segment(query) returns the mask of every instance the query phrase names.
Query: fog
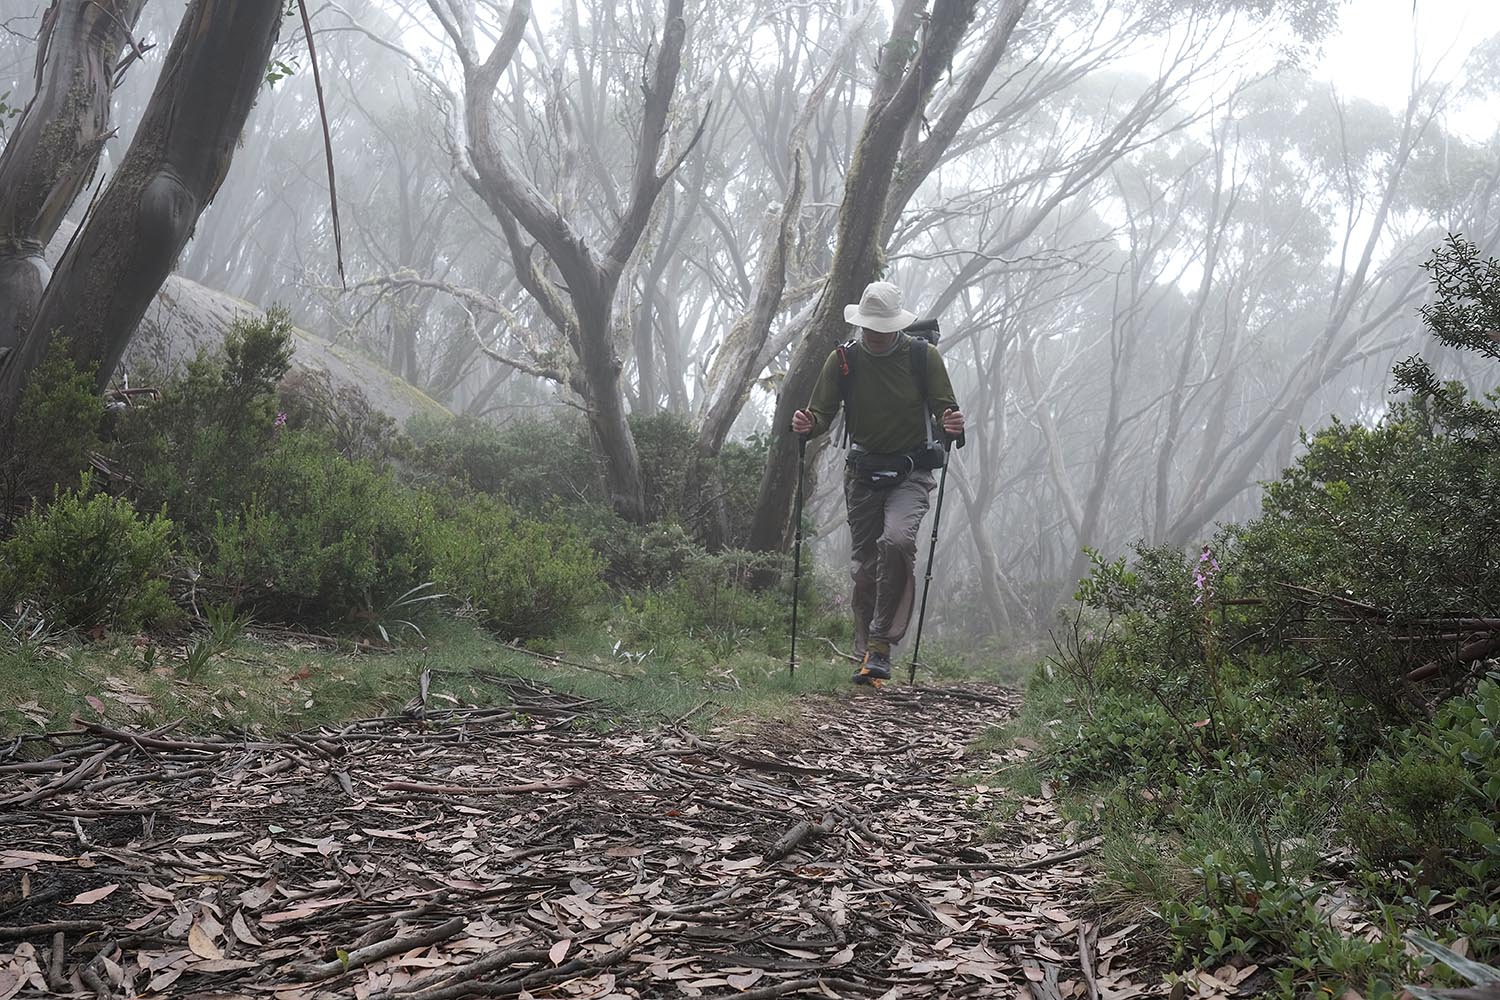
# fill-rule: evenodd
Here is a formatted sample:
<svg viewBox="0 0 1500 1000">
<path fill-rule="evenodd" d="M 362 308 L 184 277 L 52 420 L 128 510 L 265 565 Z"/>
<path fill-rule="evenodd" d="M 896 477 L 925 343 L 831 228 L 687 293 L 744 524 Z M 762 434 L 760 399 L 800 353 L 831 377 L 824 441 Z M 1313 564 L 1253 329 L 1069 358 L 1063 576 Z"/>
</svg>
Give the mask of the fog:
<svg viewBox="0 0 1500 1000">
<path fill-rule="evenodd" d="M 505 41 L 510 5 L 459 0 L 354 0 L 310 4 L 327 103 L 347 281 L 338 278 L 323 141 L 306 41 L 290 17 L 231 170 L 177 265 L 180 276 L 260 306 L 285 305 L 304 329 L 377 362 L 456 414 L 500 423 L 549 415 L 590 424 L 598 465 L 622 508 L 630 508 L 631 415 L 677 413 L 710 455 L 726 440 L 772 435 L 771 462 L 787 470 L 786 406 L 806 404 L 807 369 L 848 333 L 824 319 L 874 273 L 839 277 L 837 248 L 862 227 L 882 270 L 919 315 L 941 321 L 941 348 L 970 428 L 947 479 L 929 623 L 938 636 L 1006 637 L 1043 628 L 1088 568 L 1088 548 L 1112 557 L 1137 540 L 1189 547 L 1258 509 L 1260 488 L 1297 454 L 1300 432 L 1331 420 L 1374 422 L 1391 406 L 1391 364 L 1421 350 L 1454 378 L 1472 375 L 1428 343 L 1417 314 L 1429 291 L 1422 264 L 1450 232 L 1495 247 L 1500 156 L 1492 113 L 1500 90 L 1500 28 L 1487 2 L 1380 0 L 983 0 L 944 61 L 913 85 L 917 110 L 882 141 L 897 154 L 874 204 L 848 195 L 850 174 L 868 160 L 872 101 L 897 100 L 878 72 L 909 22 L 912 51 L 943 40 L 942 3 L 922 22 L 913 4 L 688 0 L 676 59 L 667 2 L 576 0 L 537 4 L 489 91 L 489 55 Z M 149 3 L 136 32 L 146 50 L 114 93 L 117 135 L 105 148 L 105 175 L 129 142 L 184 4 Z M 846 587 L 838 442 L 814 448 L 809 516 L 823 589 Z M 29 98 L 40 2 L 5 0 L 0 41 L 0 118 Z M 725 545 L 785 545 L 790 492 L 767 476 L 761 537 L 717 539 Z"/>
</svg>

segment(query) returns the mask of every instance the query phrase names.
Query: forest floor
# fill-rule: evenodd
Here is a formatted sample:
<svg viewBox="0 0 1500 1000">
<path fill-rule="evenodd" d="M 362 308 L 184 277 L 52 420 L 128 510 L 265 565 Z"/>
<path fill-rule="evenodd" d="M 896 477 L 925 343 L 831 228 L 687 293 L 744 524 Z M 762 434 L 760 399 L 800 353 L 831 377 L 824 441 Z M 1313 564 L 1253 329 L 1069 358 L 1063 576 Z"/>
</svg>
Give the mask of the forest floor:
<svg viewBox="0 0 1500 1000">
<path fill-rule="evenodd" d="M 24 735 L 0 750 L 0 998 L 51 993 L 302 998 L 345 996 L 437 1000 L 461 996 L 572 997 L 1130 997 L 1166 994 L 1133 927 L 1099 927 L 1081 846 L 1047 795 L 1009 799 L 979 776 L 1024 760 L 1027 749 L 978 751 L 974 741 L 1015 714 L 1020 695 L 1000 685 L 963 684 L 800 696 L 789 720 L 743 717 L 708 726 L 623 727 L 591 700 L 512 676 L 506 706 L 462 707 L 418 696 L 404 713 L 268 738 L 191 738 L 170 727 L 131 731 L 83 721 L 64 733 Z"/>
</svg>

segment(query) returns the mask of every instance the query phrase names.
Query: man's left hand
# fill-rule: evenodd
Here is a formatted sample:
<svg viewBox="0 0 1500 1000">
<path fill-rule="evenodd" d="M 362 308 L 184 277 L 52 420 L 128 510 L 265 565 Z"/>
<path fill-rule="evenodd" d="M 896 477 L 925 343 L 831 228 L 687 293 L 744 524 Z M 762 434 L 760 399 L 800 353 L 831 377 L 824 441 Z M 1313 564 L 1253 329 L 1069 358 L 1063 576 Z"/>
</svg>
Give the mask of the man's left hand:
<svg viewBox="0 0 1500 1000">
<path fill-rule="evenodd" d="M 957 408 L 948 408 L 943 415 L 942 424 L 944 432 L 951 438 L 957 438 L 963 436 L 965 429 L 965 419 L 963 413 Z"/>
</svg>

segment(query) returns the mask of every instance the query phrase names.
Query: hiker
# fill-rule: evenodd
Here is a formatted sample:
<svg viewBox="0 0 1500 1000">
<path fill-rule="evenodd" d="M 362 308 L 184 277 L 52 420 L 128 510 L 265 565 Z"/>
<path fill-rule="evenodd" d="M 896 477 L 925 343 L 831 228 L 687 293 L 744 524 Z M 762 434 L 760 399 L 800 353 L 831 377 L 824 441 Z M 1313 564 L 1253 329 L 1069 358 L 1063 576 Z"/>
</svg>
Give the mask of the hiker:
<svg viewBox="0 0 1500 1000">
<path fill-rule="evenodd" d="M 903 333 L 918 317 L 903 307 L 900 288 L 880 280 L 867 286 L 858 304 L 845 306 L 845 321 L 857 328 L 857 338 L 839 347 L 826 359 L 808 407 L 794 412 L 792 432 L 813 437 L 827 431 L 842 405 L 848 448 L 844 479 L 848 523 L 852 538 L 851 572 L 856 654 L 863 660 L 853 679 L 858 684 L 885 680 L 891 677 L 891 649 L 907 633 L 916 591 L 915 562 L 917 538 L 934 484 L 933 469 L 942 467 L 946 439 L 962 440 L 965 422 L 941 356 L 932 342 Z"/>
</svg>

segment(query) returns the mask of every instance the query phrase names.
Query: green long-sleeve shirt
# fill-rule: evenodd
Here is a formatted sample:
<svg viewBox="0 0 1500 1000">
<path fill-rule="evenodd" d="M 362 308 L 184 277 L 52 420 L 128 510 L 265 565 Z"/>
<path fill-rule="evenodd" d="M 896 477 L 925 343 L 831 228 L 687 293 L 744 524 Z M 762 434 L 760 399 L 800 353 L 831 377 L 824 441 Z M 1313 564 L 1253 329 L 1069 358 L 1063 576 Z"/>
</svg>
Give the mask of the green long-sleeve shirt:
<svg viewBox="0 0 1500 1000">
<path fill-rule="evenodd" d="M 850 440 L 870 452 L 891 454 L 909 451 L 927 439 L 922 410 L 922 396 L 911 368 L 910 336 L 902 334 L 888 353 L 877 355 L 867 351 L 861 339 L 850 351 L 851 370 L 848 413 Z M 813 436 L 827 432 L 841 406 L 838 351 L 833 351 L 825 362 L 808 406 L 813 418 Z M 927 385 L 935 439 L 942 440 L 941 417 L 947 409 L 957 407 L 954 391 L 938 348 L 923 342 L 927 355 Z"/>
</svg>

